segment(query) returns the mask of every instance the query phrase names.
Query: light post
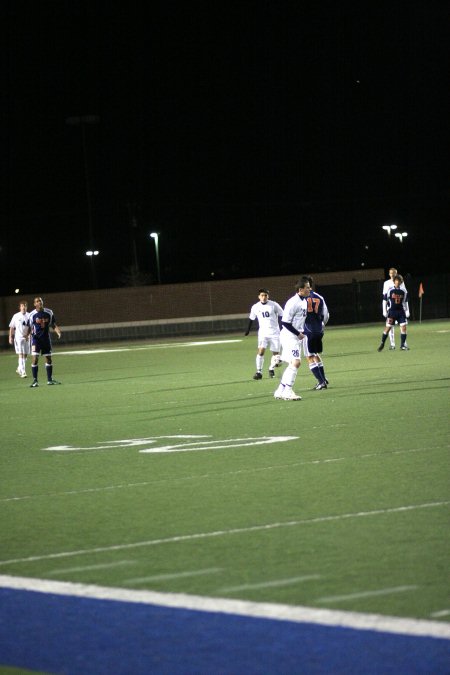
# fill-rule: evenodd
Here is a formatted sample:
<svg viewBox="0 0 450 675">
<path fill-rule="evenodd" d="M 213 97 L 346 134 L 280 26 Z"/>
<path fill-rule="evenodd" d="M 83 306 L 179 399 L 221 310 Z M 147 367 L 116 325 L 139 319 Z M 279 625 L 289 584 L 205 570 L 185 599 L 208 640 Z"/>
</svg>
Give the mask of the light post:
<svg viewBox="0 0 450 675">
<path fill-rule="evenodd" d="M 95 266 L 94 261 L 94 257 L 99 255 L 99 251 L 97 250 L 90 250 L 86 251 L 86 256 L 88 256 L 91 262 L 91 271 L 93 288 L 97 290 L 97 282 Z"/>
<path fill-rule="evenodd" d="M 388 236 L 390 236 L 392 231 L 397 229 L 397 225 L 396 224 L 392 224 L 390 225 L 383 225 L 382 228 L 383 229 L 387 232 Z"/>
<path fill-rule="evenodd" d="M 402 243 L 404 238 L 408 236 L 408 234 L 407 232 L 404 232 L 400 233 L 395 233 L 395 235 L 400 241 L 400 243 Z"/>
<path fill-rule="evenodd" d="M 88 222 L 88 231 L 89 245 L 91 249 L 85 253 L 91 256 L 92 282 L 95 289 L 97 288 L 97 281 L 92 256 L 98 255 L 98 251 L 94 251 L 93 221 L 92 216 L 92 211 L 91 194 L 89 177 L 87 151 L 85 126 L 98 124 L 100 120 L 99 116 L 95 115 L 85 115 L 81 116 L 74 116 L 66 118 L 66 124 L 70 126 L 79 126 L 81 131 L 81 136 L 83 160 L 84 173 L 86 197 Z"/>
<path fill-rule="evenodd" d="M 154 239 L 155 245 L 156 260 L 157 270 L 157 279 L 159 285 L 161 283 L 160 272 L 159 248 L 159 233 L 155 232 L 150 233 L 150 238 Z"/>
</svg>

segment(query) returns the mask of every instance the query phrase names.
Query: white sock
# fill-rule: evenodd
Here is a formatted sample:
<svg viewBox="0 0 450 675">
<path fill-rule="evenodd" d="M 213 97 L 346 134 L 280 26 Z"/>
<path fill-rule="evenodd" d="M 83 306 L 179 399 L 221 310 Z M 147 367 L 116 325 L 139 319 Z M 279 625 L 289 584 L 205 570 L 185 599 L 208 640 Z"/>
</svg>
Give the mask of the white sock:
<svg viewBox="0 0 450 675">
<path fill-rule="evenodd" d="M 261 372 L 263 368 L 264 360 L 264 356 L 262 356 L 258 354 L 256 357 L 256 370 L 259 372 Z"/>
<path fill-rule="evenodd" d="M 288 387 L 292 388 L 295 382 L 298 373 L 298 369 L 293 366 L 290 363 L 285 370 L 281 379 L 281 383 Z"/>
<path fill-rule="evenodd" d="M 395 346 L 395 338 L 394 331 L 392 328 L 389 334 L 389 337 L 391 346 Z"/>
<path fill-rule="evenodd" d="M 272 370 L 277 366 L 275 365 L 279 362 L 279 358 L 278 355 L 273 355 L 271 359 L 270 368 Z"/>
</svg>

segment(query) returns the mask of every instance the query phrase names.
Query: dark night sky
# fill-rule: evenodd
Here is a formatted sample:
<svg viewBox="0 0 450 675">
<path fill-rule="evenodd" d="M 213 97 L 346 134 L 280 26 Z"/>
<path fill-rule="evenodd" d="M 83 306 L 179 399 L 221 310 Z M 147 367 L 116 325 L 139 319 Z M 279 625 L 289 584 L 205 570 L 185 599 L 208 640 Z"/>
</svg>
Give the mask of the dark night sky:
<svg viewBox="0 0 450 675">
<path fill-rule="evenodd" d="M 3 61 L 6 105 L 2 105 L 2 186 L 7 190 L 1 206 L 1 295 L 10 295 L 17 286 L 26 293 L 74 290 L 93 287 L 86 250 L 91 247 L 81 128 L 65 124 L 68 116 L 97 115 L 100 123 L 85 126 L 87 169 L 90 191 L 94 246 L 100 250 L 95 266 L 100 288 L 122 285 L 124 272 L 136 262 L 145 281 L 150 273 L 155 281 L 155 249 L 148 233 L 158 230 L 162 281 L 177 282 L 236 277 L 264 276 L 395 265 L 404 273 L 424 273 L 448 267 L 444 243 L 448 232 L 448 3 L 273 1 L 111 2 L 107 0 L 12 0 L 3 4 L 2 37 L 8 53 Z M 397 223 L 409 235 L 402 244 L 380 229 L 383 224 Z"/>
</svg>

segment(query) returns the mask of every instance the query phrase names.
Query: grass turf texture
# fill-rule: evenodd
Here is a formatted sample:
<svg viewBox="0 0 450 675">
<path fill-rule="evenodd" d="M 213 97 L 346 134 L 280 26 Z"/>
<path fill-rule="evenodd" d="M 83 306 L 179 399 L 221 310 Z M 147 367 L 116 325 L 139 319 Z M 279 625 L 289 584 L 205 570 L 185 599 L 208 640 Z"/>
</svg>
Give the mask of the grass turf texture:
<svg viewBox="0 0 450 675">
<path fill-rule="evenodd" d="M 64 384 L 47 388 L 43 358 L 40 364 L 40 388 L 30 389 L 30 364 L 27 381 L 16 377 L 16 358 L 11 352 L 0 354 L 0 383 L 2 456 L 0 574 L 288 604 L 431 619 L 449 620 L 447 569 L 448 557 L 448 351 L 449 321 L 411 325 L 408 352 L 398 350 L 378 353 L 381 325 L 330 329 L 326 332 L 324 361 L 330 385 L 327 391 L 313 391 L 315 380 L 303 363 L 294 389 L 304 397 L 300 402 L 277 401 L 272 397 L 283 368 L 277 369 L 275 381 L 266 376 L 271 357 L 266 355 L 263 381 L 253 381 L 257 336 L 210 338 L 214 344 L 192 345 L 193 340 L 108 345 L 100 353 L 98 344 L 75 355 L 61 342 L 55 346 L 54 377 Z M 141 453 L 142 449 L 185 442 L 189 439 L 157 439 L 153 444 L 133 445 L 133 439 L 194 434 L 223 447 L 185 452 Z M 297 437 L 289 441 L 247 446 L 229 440 L 268 437 Z M 44 450 L 56 446 L 70 446 L 81 450 Z"/>
</svg>

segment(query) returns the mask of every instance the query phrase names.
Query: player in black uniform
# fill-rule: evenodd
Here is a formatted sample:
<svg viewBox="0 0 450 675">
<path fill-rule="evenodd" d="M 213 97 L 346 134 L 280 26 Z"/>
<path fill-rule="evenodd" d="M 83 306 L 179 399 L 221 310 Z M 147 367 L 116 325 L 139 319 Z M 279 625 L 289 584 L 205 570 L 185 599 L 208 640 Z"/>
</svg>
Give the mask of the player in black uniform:
<svg viewBox="0 0 450 675">
<path fill-rule="evenodd" d="M 402 276 L 398 274 L 393 277 L 394 286 L 388 290 L 383 300 L 383 304 L 387 309 L 386 327 L 382 335 L 382 339 L 378 349 L 379 352 L 383 350 L 388 335 L 397 320 L 400 326 L 401 336 L 401 350 L 409 350 L 406 344 L 407 332 L 407 320 L 410 316 L 407 291 L 401 287 L 403 280 Z"/>
<path fill-rule="evenodd" d="M 52 348 L 50 333 L 50 327 L 54 330 L 59 338 L 61 337 L 61 331 L 57 324 L 52 310 L 44 307 L 42 298 L 38 297 L 34 298 L 34 309 L 30 314 L 29 321 L 31 333 L 32 368 L 33 380 L 31 387 L 38 387 L 38 360 L 40 355 L 45 356 L 46 360 L 47 385 L 51 385 L 59 384 L 61 383 L 53 379 Z"/>
</svg>

